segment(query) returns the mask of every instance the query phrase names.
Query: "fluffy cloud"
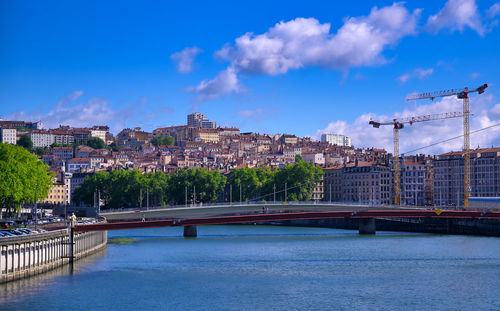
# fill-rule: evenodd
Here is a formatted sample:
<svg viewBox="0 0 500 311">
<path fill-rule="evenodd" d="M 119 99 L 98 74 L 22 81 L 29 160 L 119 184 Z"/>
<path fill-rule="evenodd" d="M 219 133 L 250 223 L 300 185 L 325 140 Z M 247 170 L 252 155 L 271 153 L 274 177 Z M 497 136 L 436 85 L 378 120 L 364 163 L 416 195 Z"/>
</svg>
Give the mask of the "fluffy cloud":
<svg viewBox="0 0 500 311">
<path fill-rule="evenodd" d="M 56 128 L 60 125 L 70 125 L 74 127 L 86 127 L 96 125 L 114 125 L 113 130 L 118 131 L 125 127 L 122 125 L 138 114 L 137 110 L 143 108 L 147 103 L 147 96 L 143 96 L 134 102 L 120 109 L 115 110 L 110 107 L 107 99 L 97 97 L 93 97 L 85 101 L 77 102 L 83 95 L 83 91 L 75 91 L 59 99 L 48 112 L 43 112 L 39 110 L 29 112 L 23 111 L 16 111 L 6 117 L 7 120 L 13 120 L 42 121 L 45 128 Z"/>
<path fill-rule="evenodd" d="M 276 75 L 286 73 L 290 70 L 306 67 L 317 66 L 342 70 L 357 67 L 381 64 L 387 61 L 382 54 L 385 49 L 394 45 L 404 36 L 415 34 L 420 10 L 416 10 L 411 13 L 400 3 L 396 3 L 390 6 L 380 8 L 374 7 L 368 16 L 346 18 L 342 27 L 335 33 L 331 33 L 331 25 L 327 23 L 320 23 L 316 18 L 297 18 L 290 21 L 278 23 L 263 34 L 258 35 L 247 33 L 236 39 L 234 45 L 227 45 L 215 53 L 215 57 L 230 63 L 229 67 L 212 80 L 202 82 L 196 87 L 187 90 L 198 95 L 198 100 L 204 100 L 213 99 L 219 96 L 239 89 L 237 74 L 259 74 Z M 230 85 L 225 86 L 224 81 Z"/>
<path fill-rule="evenodd" d="M 189 73 L 193 71 L 194 69 L 194 65 L 193 67 L 194 60 L 197 55 L 203 51 L 199 48 L 195 46 L 196 47 L 188 47 L 179 52 L 174 53 L 170 56 L 173 61 L 177 63 L 177 70 L 181 73 Z"/>
<path fill-rule="evenodd" d="M 329 23 L 321 23 L 313 18 L 299 18 L 286 22 L 280 22 L 263 34 L 257 35 L 248 33 L 236 39 L 234 45 L 227 45 L 215 53 L 216 57 L 228 61 L 240 71 L 246 73 L 275 75 L 282 74 L 294 69 L 312 66 L 318 66 L 337 69 L 347 69 L 352 67 L 367 66 L 383 63 L 385 59 L 381 54 L 386 47 L 396 44 L 402 37 L 416 33 L 416 27 L 419 10 L 411 13 L 399 3 L 390 6 L 381 8 L 374 7 L 367 17 L 352 17 L 345 20 L 343 26 L 334 34 L 330 32 L 331 28 Z"/>
<path fill-rule="evenodd" d="M 413 78 L 417 78 L 421 80 L 425 79 L 428 76 L 432 75 L 434 71 L 434 69 L 433 68 L 425 69 L 421 68 L 417 68 L 412 71 L 408 72 L 407 72 L 397 78 L 397 80 L 401 83 L 405 83 L 409 80 Z"/>
<path fill-rule="evenodd" d="M 452 31 L 458 30 L 459 32 L 463 31 L 466 26 L 474 30 L 480 35 L 484 35 L 485 29 L 482 23 L 475 0 L 448 0 L 444 7 L 435 15 L 430 16 L 427 21 L 426 27 L 432 32 L 438 32 L 444 28 L 448 28 Z"/>
<path fill-rule="evenodd" d="M 392 126 L 382 126 L 378 129 L 368 125 L 369 119 L 387 121 L 397 118 L 435 114 L 440 114 L 444 112 L 462 112 L 462 101 L 452 97 L 446 97 L 439 101 L 419 106 L 396 113 L 395 116 L 379 115 L 371 113 L 362 115 L 353 122 L 339 121 L 329 123 L 327 127 L 317 131 L 315 136 L 318 140 L 322 133 L 335 133 L 350 136 L 354 145 L 358 147 L 371 147 L 384 148 L 389 152 L 393 152 L 393 131 Z M 405 153 L 453 137 L 463 135 L 463 118 L 454 118 L 418 123 L 413 125 L 405 124 L 405 128 L 400 131 L 400 152 Z M 487 109 L 487 103 L 493 99 L 486 95 L 484 99 L 476 97 L 471 98 L 471 111 L 475 114 L 471 119 L 471 132 L 498 123 L 494 118 L 500 118 L 500 103 L 491 109 Z M 471 135 L 471 148 L 482 147 L 487 147 L 500 144 L 500 126 Z M 463 146 L 463 138 L 459 138 L 443 143 L 416 152 L 420 153 L 438 154 L 454 150 L 461 150 Z"/>
<path fill-rule="evenodd" d="M 496 104 L 489 112 L 489 117 L 490 117 L 494 119 L 500 120 L 500 104 Z"/>
<path fill-rule="evenodd" d="M 198 95 L 197 98 L 198 101 L 204 101 L 214 99 L 220 96 L 233 92 L 239 92 L 241 89 L 234 67 L 231 66 L 226 69 L 218 74 L 214 79 L 210 80 L 206 80 L 202 81 L 199 85 L 195 87 L 191 87 L 187 89 L 189 93 L 190 92 Z"/>
</svg>

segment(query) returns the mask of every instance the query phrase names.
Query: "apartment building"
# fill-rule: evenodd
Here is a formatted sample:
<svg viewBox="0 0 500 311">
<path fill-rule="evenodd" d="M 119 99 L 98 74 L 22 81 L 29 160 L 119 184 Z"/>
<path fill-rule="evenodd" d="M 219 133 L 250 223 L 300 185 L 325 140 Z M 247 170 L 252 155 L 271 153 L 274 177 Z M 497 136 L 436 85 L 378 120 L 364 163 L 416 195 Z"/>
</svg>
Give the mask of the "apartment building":
<svg viewBox="0 0 500 311">
<path fill-rule="evenodd" d="M 9 126 L 2 126 L 0 129 L 0 142 L 3 143 L 16 144 L 17 142 L 17 129 Z"/>
<path fill-rule="evenodd" d="M 332 202 L 339 201 L 343 201 L 342 178 L 342 166 L 335 166 L 331 167 L 323 168 L 324 176 L 324 200 Z"/>
<path fill-rule="evenodd" d="M 34 130 L 29 133 L 30 138 L 33 143 L 33 147 L 48 147 L 54 143 L 54 135 L 47 131 L 39 130 Z"/>
<path fill-rule="evenodd" d="M 71 147 L 55 147 L 54 146 L 53 151 L 54 158 L 57 158 L 63 160 L 67 160 L 72 159 L 74 154 L 73 152 L 73 148 Z"/>
<path fill-rule="evenodd" d="M 336 134 L 326 134 L 326 133 L 321 135 L 321 142 L 326 142 L 332 145 L 343 146 L 351 146 L 351 138 L 347 136 Z"/>
<path fill-rule="evenodd" d="M 426 180 L 425 177 L 426 171 L 425 162 L 413 162 L 405 161 L 401 168 L 401 204 L 411 205 L 424 206 L 426 202 L 425 197 L 425 184 Z"/>
<path fill-rule="evenodd" d="M 393 175 L 389 167 L 379 165 L 375 163 L 365 162 L 361 162 L 356 165 L 342 168 L 342 181 L 343 201 L 350 201 L 359 202 L 363 204 L 372 204 L 376 205 L 381 204 L 392 204 L 393 200 Z"/>
<path fill-rule="evenodd" d="M 437 156 L 434 162 L 434 201 L 437 206 L 463 206 L 464 202 L 464 151 L 450 152 Z M 487 148 L 472 150 L 470 151 L 471 165 L 471 182 L 470 195 L 477 197 L 496 197 L 500 196 L 500 148 Z"/>
</svg>

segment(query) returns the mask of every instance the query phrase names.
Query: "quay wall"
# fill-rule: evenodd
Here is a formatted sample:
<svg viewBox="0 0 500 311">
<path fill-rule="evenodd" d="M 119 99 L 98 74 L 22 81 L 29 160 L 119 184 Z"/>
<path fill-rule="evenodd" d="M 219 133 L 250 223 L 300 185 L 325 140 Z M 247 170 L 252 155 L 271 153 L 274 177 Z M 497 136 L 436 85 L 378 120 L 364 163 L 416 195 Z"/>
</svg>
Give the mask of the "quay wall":
<svg viewBox="0 0 500 311">
<path fill-rule="evenodd" d="M 69 229 L 62 229 L 34 235 L 27 235 L 5 238 L 0 238 L 0 283 L 4 283 L 10 281 L 24 278 L 51 270 L 69 263 L 70 261 L 70 233 Z M 107 244 L 107 231 L 101 231 L 99 232 L 83 232 L 74 234 L 74 260 L 84 257 L 105 248 Z"/>
<path fill-rule="evenodd" d="M 486 219 L 471 219 L 437 218 L 376 218 L 376 231 L 418 232 L 424 233 L 447 234 L 471 235 L 490 236 L 495 236 L 500 237 L 500 220 Z M 320 220 L 293 220 L 274 222 L 271 224 L 280 225 L 316 227 L 330 228 L 358 230 L 360 220 L 356 219 L 324 219 Z"/>
</svg>

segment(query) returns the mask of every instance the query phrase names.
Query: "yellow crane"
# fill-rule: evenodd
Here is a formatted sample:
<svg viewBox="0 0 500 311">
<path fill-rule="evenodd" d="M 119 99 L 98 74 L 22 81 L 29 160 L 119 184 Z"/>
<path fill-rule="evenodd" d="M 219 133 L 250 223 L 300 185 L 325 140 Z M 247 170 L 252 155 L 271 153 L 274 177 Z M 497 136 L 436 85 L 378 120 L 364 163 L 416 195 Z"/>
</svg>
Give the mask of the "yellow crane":
<svg viewBox="0 0 500 311">
<path fill-rule="evenodd" d="M 464 157 L 464 207 L 468 208 L 468 200 L 471 191 L 470 180 L 470 111 L 469 98 L 468 94 L 476 92 L 479 94 L 483 94 L 488 86 L 486 83 L 477 88 L 469 90 L 467 87 L 463 88 L 432 92 L 428 93 L 414 94 L 407 97 L 407 100 L 429 99 L 433 100 L 438 97 L 444 97 L 456 95 L 458 99 L 463 99 L 463 121 L 464 143 L 463 149 Z"/>
<path fill-rule="evenodd" d="M 413 125 L 414 123 L 438 120 L 461 117 L 464 115 L 460 112 L 448 112 L 450 113 L 434 114 L 426 115 L 414 117 L 409 117 L 394 119 L 391 121 L 381 122 L 370 120 L 369 123 L 371 125 L 375 128 L 378 128 L 382 125 L 393 125 L 394 150 L 394 181 L 395 205 L 399 205 L 401 198 L 400 170 L 399 149 L 399 130 L 404 129 L 404 124 L 408 124 Z"/>
</svg>

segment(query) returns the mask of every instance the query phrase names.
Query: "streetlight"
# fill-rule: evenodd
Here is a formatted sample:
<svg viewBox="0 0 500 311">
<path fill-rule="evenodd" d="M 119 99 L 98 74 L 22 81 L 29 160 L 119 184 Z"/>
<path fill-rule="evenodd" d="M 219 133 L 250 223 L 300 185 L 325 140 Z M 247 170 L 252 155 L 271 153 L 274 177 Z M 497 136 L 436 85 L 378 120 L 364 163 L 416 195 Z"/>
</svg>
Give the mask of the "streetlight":
<svg viewBox="0 0 500 311">
<path fill-rule="evenodd" d="M 37 215 L 37 198 L 38 184 L 35 184 L 35 231 L 37 231 L 38 216 Z"/>
</svg>

